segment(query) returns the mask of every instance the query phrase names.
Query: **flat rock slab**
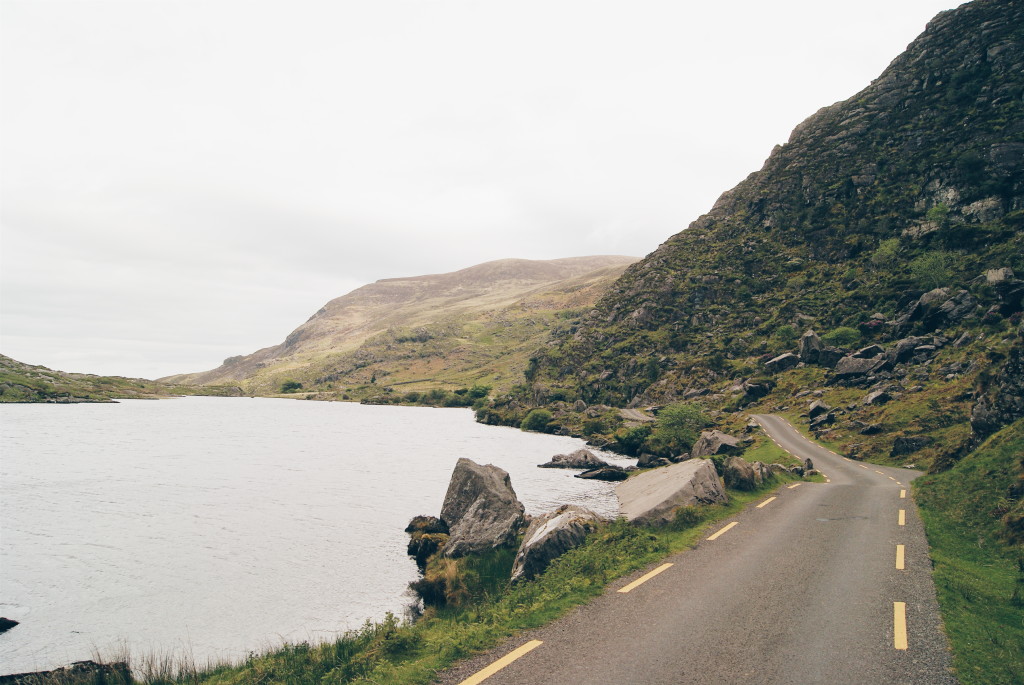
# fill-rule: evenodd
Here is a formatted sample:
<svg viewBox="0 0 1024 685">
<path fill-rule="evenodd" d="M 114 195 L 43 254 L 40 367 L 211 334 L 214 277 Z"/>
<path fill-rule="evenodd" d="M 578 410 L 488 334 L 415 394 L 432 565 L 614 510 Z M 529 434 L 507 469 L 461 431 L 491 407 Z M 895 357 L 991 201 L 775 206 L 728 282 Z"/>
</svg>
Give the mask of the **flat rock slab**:
<svg viewBox="0 0 1024 685">
<path fill-rule="evenodd" d="M 712 461 L 707 459 L 693 459 L 646 472 L 629 479 L 615 487 L 620 506 L 620 514 L 630 521 L 648 524 L 663 524 L 671 521 L 678 507 L 702 504 L 725 503 L 728 498 Z"/>
</svg>

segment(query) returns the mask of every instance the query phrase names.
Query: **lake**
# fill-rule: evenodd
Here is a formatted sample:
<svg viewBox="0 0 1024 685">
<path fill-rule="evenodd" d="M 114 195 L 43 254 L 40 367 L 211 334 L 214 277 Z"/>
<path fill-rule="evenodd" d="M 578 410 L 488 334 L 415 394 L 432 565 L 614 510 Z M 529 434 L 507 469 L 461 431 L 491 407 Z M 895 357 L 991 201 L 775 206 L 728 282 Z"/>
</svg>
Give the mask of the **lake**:
<svg viewBox="0 0 1024 685">
<path fill-rule="evenodd" d="M 613 484 L 573 478 L 575 471 L 535 468 L 553 455 L 583 447 L 581 440 L 476 424 L 470 410 L 371 406 L 291 400 L 197 397 L 158 401 L 128 400 L 116 404 L 2 405 L 0 414 L 0 614 L 22 623 L 0 637 L 0 674 L 53 668 L 100 654 L 109 659 L 122 654 L 189 655 L 197 661 L 238 659 L 286 641 L 322 641 L 391 611 L 401 615 L 409 602 L 406 585 L 418 575 L 406 552 L 405 524 L 416 514 L 438 515 L 451 473 L 459 456 L 504 467 L 529 514 L 543 513 L 562 503 L 584 504 L 607 516 L 617 513 Z M 601 452 L 600 457 L 624 465 L 632 461 Z"/>
</svg>

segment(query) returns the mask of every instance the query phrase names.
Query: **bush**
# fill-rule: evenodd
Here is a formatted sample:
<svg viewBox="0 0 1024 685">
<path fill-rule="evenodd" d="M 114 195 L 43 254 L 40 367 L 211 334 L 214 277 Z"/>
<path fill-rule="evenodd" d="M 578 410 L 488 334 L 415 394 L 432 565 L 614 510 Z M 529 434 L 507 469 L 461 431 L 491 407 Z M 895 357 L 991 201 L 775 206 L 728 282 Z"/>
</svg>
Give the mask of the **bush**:
<svg viewBox="0 0 1024 685">
<path fill-rule="evenodd" d="M 283 382 L 281 386 L 281 393 L 290 393 L 295 392 L 303 387 L 302 383 L 292 380 L 288 380 Z"/>
<path fill-rule="evenodd" d="M 620 451 L 624 454 L 632 456 L 638 456 L 641 452 L 652 431 L 651 427 L 647 425 L 643 425 L 627 429 L 621 432 L 616 433 L 614 437 Z"/>
<path fill-rule="evenodd" d="M 548 432 L 549 426 L 553 416 L 549 410 L 538 408 L 530 411 L 523 420 L 520 426 L 521 430 L 528 431 Z"/>
<path fill-rule="evenodd" d="M 658 412 L 652 436 L 665 448 L 670 452 L 677 454 L 688 450 L 697 439 L 699 431 L 710 423 L 698 404 L 681 402 L 668 405 Z"/>
<path fill-rule="evenodd" d="M 942 251 L 929 251 L 915 258 L 910 264 L 910 271 L 913 278 L 918 285 L 929 290 L 942 286 L 952 279 L 955 257 L 950 253 Z"/>
</svg>

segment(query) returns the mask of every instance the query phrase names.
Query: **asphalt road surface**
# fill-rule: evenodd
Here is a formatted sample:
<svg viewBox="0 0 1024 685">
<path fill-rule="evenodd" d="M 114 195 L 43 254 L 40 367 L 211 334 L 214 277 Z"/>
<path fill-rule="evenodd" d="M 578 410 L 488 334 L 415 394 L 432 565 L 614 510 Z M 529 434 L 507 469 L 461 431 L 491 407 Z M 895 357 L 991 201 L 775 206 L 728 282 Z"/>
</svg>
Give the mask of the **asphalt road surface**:
<svg viewBox="0 0 1024 685">
<path fill-rule="evenodd" d="M 694 549 L 678 554 L 613 584 L 603 595 L 545 627 L 523 633 L 490 652 L 465 661 L 438 676 L 443 684 L 660 685 L 747 683 L 860 685 L 917 683 L 931 685 L 954 683 L 946 638 L 942 632 L 923 529 L 907 485 L 919 472 L 852 462 L 804 438 L 780 416 L 760 415 L 754 417 L 778 444 L 800 458 L 810 458 L 829 481 L 785 486 L 737 515 L 715 525 Z M 667 563 L 673 564 L 627 592 L 619 591 Z"/>
</svg>

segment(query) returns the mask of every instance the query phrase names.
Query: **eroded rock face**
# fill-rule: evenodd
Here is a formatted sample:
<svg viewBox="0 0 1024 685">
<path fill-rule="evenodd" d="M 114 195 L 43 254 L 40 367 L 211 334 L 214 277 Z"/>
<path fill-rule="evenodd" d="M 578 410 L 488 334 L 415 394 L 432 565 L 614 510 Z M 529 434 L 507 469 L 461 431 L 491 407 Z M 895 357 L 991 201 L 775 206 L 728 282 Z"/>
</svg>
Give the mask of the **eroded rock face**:
<svg viewBox="0 0 1024 685">
<path fill-rule="evenodd" d="M 890 455 L 894 457 L 901 456 L 914 453 L 927 446 L 932 442 L 931 438 L 927 436 L 914 436 L 904 437 L 902 436 L 895 439 Z"/>
<path fill-rule="evenodd" d="M 460 458 L 453 472 L 441 512 L 441 519 L 449 528 L 450 536 L 442 554 L 448 557 L 458 557 L 507 544 L 514 540 L 517 531 L 523 522 L 525 509 L 513 490 L 508 473 L 495 465 L 481 465 L 465 458 Z"/>
<path fill-rule="evenodd" d="M 586 449 L 580 449 L 568 454 L 559 454 L 552 457 L 551 461 L 537 466 L 543 468 L 589 469 L 602 467 L 608 464 L 597 457 L 593 453 Z"/>
<path fill-rule="evenodd" d="M 602 519 L 591 510 L 575 505 L 564 505 L 555 510 L 534 519 L 529 526 L 515 558 L 511 578 L 513 582 L 520 580 L 528 580 L 543 572 L 554 560 L 566 552 L 582 544 Z"/>
<path fill-rule="evenodd" d="M 741 450 L 740 443 L 740 438 L 735 437 L 716 430 L 702 432 L 699 438 L 694 445 L 691 452 L 691 457 L 696 459 L 719 454 L 727 454 L 737 452 Z"/>
<path fill-rule="evenodd" d="M 1024 417 L 1024 345 L 1018 343 L 1011 349 L 1003 366 L 981 396 L 972 410 L 971 423 L 976 442 L 997 431 L 1003 426 Z"/>
<path fill-rule="evenodd" d="M 676 464 L 640 474 L 616 486 L 616 495 L 620 504 L 620 514 L 630 521 L 647 524 L 663 524 L 671 521 L 677 508 L 690 505 L 723 503 L 728 499 L 713 463 L 706 459 L 693 459 Z"/>
</svg>

